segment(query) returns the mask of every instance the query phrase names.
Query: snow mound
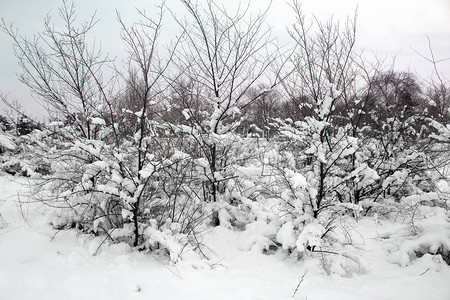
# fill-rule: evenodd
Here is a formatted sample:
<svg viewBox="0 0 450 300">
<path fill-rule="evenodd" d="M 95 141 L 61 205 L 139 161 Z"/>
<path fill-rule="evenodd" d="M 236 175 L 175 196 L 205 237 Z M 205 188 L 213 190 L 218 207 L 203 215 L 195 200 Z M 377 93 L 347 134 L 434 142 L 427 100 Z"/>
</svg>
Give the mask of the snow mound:
<svg viewBox="0 0 450 300">
<path fill-rule="evenodd" d="M 297 250 L 300 252 L 304 252 L 308 248 L 314 249 L 316 247 L 320 247 L 322 244 L 322 237 L 326 230 L 321 224 L 317 222 L 312 222 L 314 223 L 307 224 L 298 237 L 296 242 Z"/>
<path fill-rule="evenodd" d="M 387 258 L 389 262 L 404 267 L 410 265 L 414 260 L 427 254 L 440 255 L 450 265 L 450 225 L 447 214 L 444 209 L 435 207 L 421 207 L 420 212 L 424 215 L 422 220 L 412 220 L 408 231 L 405 226 L 403 233 L 389 236 L 397 239 L 398 249 L 389 254 Z"/>
<path fill-rule="evenodd" d="M 277 234 L 276 237 L 277 241 L 282 245 L 283 249 L 290 249 L 295 248 L 296 244 L 296 239 L 294 230 L 294 226 L 292 222 L 288 221 L 279 229 Z"/>
<path fill-rule="evenodd" d="M 246 229 L 241 235 L 239 239 L 238 248 L 245 251 L 250 251 L 261 252 L 268 251 L 270 246 L 275 244 L 272 239 L 277 233 L 277 227 L 272 223 L 267 224 L 266 222 L 262 221 L 256 221 L 246 225 Z"/>
</svg>

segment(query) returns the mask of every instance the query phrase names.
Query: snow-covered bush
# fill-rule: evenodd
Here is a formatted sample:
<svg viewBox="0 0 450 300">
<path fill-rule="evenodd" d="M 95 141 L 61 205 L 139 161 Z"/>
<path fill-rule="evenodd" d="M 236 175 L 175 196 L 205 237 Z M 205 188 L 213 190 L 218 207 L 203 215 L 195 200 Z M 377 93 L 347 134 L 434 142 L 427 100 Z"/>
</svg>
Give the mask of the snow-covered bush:
<svg viewBox="0 0 450 300">
<path fill-rule="evenodd" d="M 198 224 L 198 220 L 203 217 L 200 198 L 194 196 L 201 192 L 197 189 L 199 185 L 191 175 L 195 166 L 190 156 L 177 150 L 170 149 L 171 145 L 159 142 L 159 147 L 147 139 L 145 144 L 147 155 L 139 171 L 134 159 L 138 156 L 137 140 L 130 140 L 118 148 L 113 144 L 109 144 L 99 140 L 76 140 L 65 149 L 48 148 L 48 158 L 54 158 L 52 165 L 52 174 L 43 177 L 37 185 L 41 191 L 40 200 L 50 205 L 58 204 L 64 211 L 65 222 L 61 223 L 61 218 L 51 221 L 56 228 L 77 227 L 86 232 L 107 234 L 117 241 L 126 241 L 137 246 L 143 246 L 145 241 L 143 233 L 151 223 L 157 229 L 161 228 L 167 223 L 178 224 L 181 233 L 190 234 Z M 60 130 L 72 130 L 68 127 Z"/>
<path fill-rule="evenodd" d="M 401 218 L 405 224 L 397 231 L 381 233 L 381 237 L 390 239 L 397 245 L 390 253 L 387 258 L 389 262 L 404 266 L 411 264 L 414 260 L 427 254 L 436 255 L 440 255 L 445 262 L 450 265 L 450 226 L 448 210 L 441 207 L 431 205 L 435 200 L 436 194 L 433 195 L 411 196 L 402 200 L 402 211 Z"/>
<path fill-rule="evenodd" d="M 202 182 L 196 172 L 195 155 L 184 153 L 179 145 L 183 140 L 181 135 L 174 135 L 174 126 L 162 122 L 154 112 L 164 100 L 168 85 L 164 73 L 174 58 L 172 49 L 168 59 L 156 54 L 159 50 L 157 40 L 161 33 L 163 7 L 159 5 L 154 19 L 141 13 L 142 21 L 128 26 L 120 19 L 122 38 L 130 58 L 124 67 L 116 72 L 109 72 L 106 79 L 104 69 L 116 67 L 98 48 L 89 46 L 89 35 L 96 21 L 94 17 L 86 22 L 77 24 L 75 5 L 65 2 L 58 11 L 60 19 L 65 26 L 52 26 L 50 18 L 45 21 L 43 33 L 36 39 L 22 38 L 14 28 L 3 23 L 1 29 L 11 37 L 17 49 L 16 54 L 23 68 L 21 77 L 39 99 L 55 113 L 54 120 L 47 129 L 23 136 L 26 157 L 17 167 L 32 166 L 31 171 L 43 173 L 37 176 L 32 197 L 56 209 L 49 217 L 49 222 L 56 229 L 76 228 L 87 233 L 104 235 L 113 242 L 126 242 L 140 249 L 167 248 L 170 253 L 175 242 L 184 243 L 179 235 L 189 238 L 196 233 L 196 229 L 206 218 L 202 209 Z M 169 243 L 164 243 L 162 238 L 156 238 L 157 232 L 167 233 L 168 226 L 172 230 L 173 240 Z M 127 109 L 121 110 L 120 101 L 131 100 Z M 2 146 L 13 148 L 8 139 L 2 138 Z M 123 94 L 129 94 L 128 100 L 123 98 Z M 126 125 L 126 120 L 133 120 Z"/>
<path fill-rule="evenodd" d="M 13 139 L 11 135 L 5 132 L 0 128 L 0 154 L 5 152 L 5 151 L 9 150 L 11 151 L 16 149 L 16 145 L 13 141 Z"/>
</svg>

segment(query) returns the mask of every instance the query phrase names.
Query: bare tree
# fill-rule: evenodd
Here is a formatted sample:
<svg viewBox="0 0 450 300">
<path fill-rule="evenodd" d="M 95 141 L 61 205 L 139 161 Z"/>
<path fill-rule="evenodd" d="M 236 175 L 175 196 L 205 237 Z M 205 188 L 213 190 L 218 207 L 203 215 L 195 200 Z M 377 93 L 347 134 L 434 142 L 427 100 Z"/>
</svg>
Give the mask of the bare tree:
<svg viewBox="0 0 450 300">
<path fill-rule="evenodd" d="M 311 163 L 312 168 L 310 177 L 313 192 L 309 194 L 309 201 L 315 219 L 323 209 L 332 206 L 332 199 L 336 197 L 339 199 L 338 187 L 344 184 L 344 180 L 336 180 L 336 174 L 343 165 L 345 157 L 355 152 L 355 140 L 350 138 L 345 126 L 339 129 L 333 125 L 337 118 L 337 106 L 346 101 L 351 101 L 356 78 L 355 57 L 356 18 L 347 21 L 341 30 L 340 24 L 331 20 L 325 23 L 315 19 L 312 23 L 307 22 L 302 12 L 300 2 L 294 0 L 292 7 L 297 17 L 296 22 L 288 32 L 295 44 L 296 48 L 291 60 L 293 71 L 284 84 L 288 95 L 293 99 L 304 99 L 302 105 L 310 111 L 310 116 L 300 123 L 287 123 L 285 129 L 290 138 L 297 134 L 303 142 L 301 146 L 308 156 L 307 164 Z"/>
<path fill-rule="evenodd" d="M 107 98 L 106 93 L 108 82 L 105 82 L 102 76 L 102 70 L 110 62 L 97 46 L 88 47 L 89 33 L 97 22 L 95 15 L 77 27 L 76 20 L 75 5 L 64 1 L 62 7 L 57 10 L 63 25 L 61 30 L 54 26 L 49 14 L 44 21 L 44 31 L 31 38 L 21 36 L 18 31 L 12 25 L 8 25 L 3 18 L 0 29 L 11 37 L 14 43 L 14 50 L 22 71 L 18 79 L 30 88 L 33 93 L 50 112 L 61 118 L 71 118 L 76 125 L 80 136 L 88 139 L 92 138 L 92 131 L 91 118 L 96 115 L 96 108 Z"/>
<path fill-rule="evenodd" d="M 76 227 L 95 232 L 100 228 L 106 233 L 121 227 L 126 227 L 134 233 L 126 238 L 132 238 L 132 244 L 138 247 L 143 241 L 143 231 L 147 227 L 151 208 L 159 203 L 154 198 L 162 193 L 169 199 L 171 193 L 180 192 L 175 188 L 169 190 L 170 180 L 159 186 L 155 176 L 159 172 L 168 178 L 186 157 L 171 157 L 176 150 L 154 138 L 161 126 L 150 118 L 152 108 L 162 99 L 167 88 L 166 72 L 172 61 L 177 40 L 172 48 L 164 52 L 165 58 L 160 57 L 162 50 L 158 43 L 162 28 L 164 3 L 158 6 L 155 19 L 139 11 L 141 20 L 129 26 L 117 15 L 122 28 L 121 35 L 128 54 L 124 61 L 125 71 L 115 67 L 95 46 L 90 48 L 88 34 L 97 22 L 94 16 L 77 28 L 77 17 L 74 4 L 64 3 L 58 11 L 65 25 L 61 31 L 52 25 L 50 15 L 44 20 L 45 30 L 33 39 L 24 38 L 3 20 L 1 28 L 15 41 L 15 50 L 23 71 L 20 79 L 54 112 L 71 120 L 71 125 L 61 131 L 61 136 L 71 133 L 63 143 L 45 148 L 49 132 L 42 133 L 42 148 L 34 152 L 57 162 L 52 175 L 39 182 L 39 186 L 50 193 L 43 194 L 40 200 L 47 204 L 64 208 L 75 214 Z M 135 126 L 129 136 L 121 136 L 119 128 L 124 114 L 132 114 Z M 118 113 L 116 107 L 123 93 L 129 93 L 133 98 L 133 110 Z M 113 68 L 112 79 L 105 81 L 102 71 L 106 67 Z M 189 209 L 185 207 L 176 213 L 186 214 Z M 174 202 L 167 207 L 173 208 L 172 215 L 178 203 Z M 123 83 L 124 91 L 120 91 L 119 83 Z M 179 182 L 184 183 L 186 176 L 182 176 Z M 123 217 L 122 212 L 127 212 L 127 217 Z"/>
<path fill-rule="evenodd" d="M 435 54 L 433 50 L 432 43 L 429 37 L 427 37 L 429 54 L 427 55 L 420 53 L 413 49 L 416 53 L 426 60 L 429 64 L 430 63 L 433 69 L 432 73 L 429 78 L 424 80 L 428 85 L 427 95 L 429 99 L 430 108 L 430 112 L 434 118 L 444 122 L 450 118 L 450 79 L 445 76 L 440 70 L 439 65 L 442 63 L 450 60 L 450 58 L 446 58 L 440 59 L 436 58 Z"/>
<path fill-rule="evenodd" d="M 187 38 L 177 53 L 176 63 L 181 73 L 181 78 L 190 82 L 190 97 L 199 98 L 209 107 L 207 118 L 199 120 L 195 115 L 191 107 L 184 107 L 193 128 L 192 134 L 201 147 L 202 156 L 207 159 L 209 165 L 208 176 L 212 201 L 216 201 L 217 197 L 219 182 L 225 179 L 220 175 L 227 161 L 227 146 L 221 145 L 218 141 L 219 136 L 232 133 L 239 125 L 239 117 L 242 111 L 241 109 L 278 84 L 278 74 L 269 75 L 275 62 L 279 57 L 278 49 L 269 29 L 265 22 L 268 9 L 254 16 L 249 13 L 249 7 L 239 7 L 235 13 L 231 13 L 223 7 L 211 0 L 207 0 L 205 9 L 190 0 L 181 0 L 190 15 L 191 20 L 177 20 Z M 264 82 L 269 86 L 269 90 L 263 90 L 251 99 L 248 98 L 250 89 Z"/>
<path fill-rule="evenodd" d="M 160 56 L 160 50 L 158 46 L 158 39 L 161 33 L 164 8 L 163 3 L 157 7 L 158 11 L 158 15 L 156 19 L 149 18 L 144 12 L 139 11 L 142 20 L 130 27 L 127 27 L 118 13 L 118 19 L 122 27 L 122 39 L 125 43 L 128 54 L 128 60 L 124 62 L 128 70 L 127 85 L 128 92 L 132 93 L 136 111 L 130 112 L 137 116 L 136 128 L 134 132 L 134 138 L 136 145 L 136 166 L 130 170 L 135 176 L 134 182 L 135 188 L 129 196 L 133 199 L 129 204 L 132 208 L 134 228 L 134 244 L 136 247 L 139 243 L 139 238 L 141 234 L 139 221 L 142 209 L 146 187 L 151 182 L 152 176 L 143 177 L 142 172 L 145 167 L 154 166 L 156 163 L 149 158 L 150 154 L 155 151 L 150 148 L 152 144 L 150 140 L 152 135 L 152 124 L 149 118 L 149 114 L 151 107 L 156 105 L 162 98 L 166 89 L 164 74 L 172 61 L 174 50 L 170 50 L 167 57 L 163 60 Z"/>
<path fill-rule="evenodd" d="M 272 124 L 272 120 L 279 117 L 282 113 L 283 102 L 283 98 L 279 91 L 275 89 L 267 92 L 261 92 L 263 91 L 267 91 L 267 88 L 263 86 L 259 86 L 256 88 L 252 88 L 249 92 L 250 99 L 256 99 L 251 104 L 246 106 L 244 110 L 245 114 L 247 115 L 246 120 L 252 128 L 252 132 L 260 133 L 267 141 L 276 134 L 276 128 Z M 244 135 L 246 132 L 243 132 Z"/>
</svg>

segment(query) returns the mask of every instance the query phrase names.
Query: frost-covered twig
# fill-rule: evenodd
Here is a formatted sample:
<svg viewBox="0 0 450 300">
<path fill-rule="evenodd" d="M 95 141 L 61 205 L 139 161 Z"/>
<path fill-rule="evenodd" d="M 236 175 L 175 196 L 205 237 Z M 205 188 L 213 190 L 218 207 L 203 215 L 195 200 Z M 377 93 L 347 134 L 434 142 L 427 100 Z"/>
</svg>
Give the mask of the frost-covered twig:
<svg viewBox="0 0 450 300">
<path fill-rule="evenodd" d="M 294 292 L 292 296 L 292 298 L 294 298 L 299 289 L 299 288 L 302 283 L 308 272 L 308 270 L 305 270 L 304 274 L 300 277 L 302 278 L 299 278 L 299 281 Z"/>
<path fill-rule="evenodd" d="M 24 201 L 21 201 L 19 193 L 17 193 L 17 205 L 20 215 L 23 220 L 29 227 L 33 227 L 32 223 L 30 222 L 29 209 L 29 202 L 26 211 L 25 213 L 24 209 L 24 205 L 23 207 Z"/>
<path fill-rule="evenodd" d="M 420 274 L 421 277 L 423 275 L 430 270 L 430 268 L 427 268 L 425 271 Z"/>
<path fill-rule="evenodd" d="M 19 229 L 25 226 L 23 225 L 21 226 L 20 226 L 13 228 L 10 229 L 1 233 L 0 236 L 4 235 L 8 233 L 17 229 Z"/>
<path fill-rule="evenodd" d="M 176 273 L 165 264 L 161 261 L 154 255 L 151 256 L 154 257 L 156 260 L 157 261 L 166 268 L 173 274 L 180 279 L 183 279 L 180 275 Z"/>
<path fill-rule="evenodd" d="M 96 256 L 101 247 L 105 242 L 108 238 L 112 240 L 114 243 L 114 239 L 111 237 L 111 233 L 117 228 L 113 228 L 110 233 L 102 227 L 100 225 L 99 228 L 100 228 L 104 231 L 106 235 L 102 242 L 100 243 L 92 255 L 92 256 Z"/>
<path fill-rule="evenodd" d="M 333 254 L 338 255 L 339 253 L 331 251 L 323 250 L 322 249 L 318 250 L 315 249 L 310 252 L 318 253 L 329 254 Z"/>
<path fill-rule="evenodd" d="M 6 227 L 7 225 L 7 223 L 2 216 L 0 212 L 0 229 L 2 229 Z"/>
</svg>

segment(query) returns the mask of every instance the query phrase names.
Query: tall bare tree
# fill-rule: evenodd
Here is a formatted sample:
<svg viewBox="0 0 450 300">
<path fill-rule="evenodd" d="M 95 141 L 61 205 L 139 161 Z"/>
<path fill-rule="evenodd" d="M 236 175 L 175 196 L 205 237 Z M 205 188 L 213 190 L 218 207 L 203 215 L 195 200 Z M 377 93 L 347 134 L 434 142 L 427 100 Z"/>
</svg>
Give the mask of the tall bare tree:
<svg viewBox="0 0 450 300">
<path fill-rule="evenodd" d="M 81 137 L 91 139 L 93 132 L 91 120 L 97 114 L 96 109 L 104 101 L 108 99 L 106 91 L 108 83 L 102 76 L 103 69 L 110 62 L 98 46 L 88 46 L 89 34 L 97 22 L 95 15 L 80 25 L 76 23 L 75 4 L 64 1 L 62 7 L 58 9 L 58 14 L 62 23 L 62 29 L 53 25 L 49 14 L 44 21 L 44 31 L 37 34 L 32 38 L 24 37 L 12 26 L 7 24 L 2 18 L 0 29 L 11 37 L 14 43 L 14 51 L 22 71 L 19 78 L 24 84 L 28 86 L 46 108 L 58 118 L 70 118 L 76 125 Z"/>
<path fill-rule="evenodd" d="M 192 134 L 201 147 L 202 155 L 208 162 L 209 167 L 208 176 L 212 201 L 217 201 L 218 183 L 224 180 L 220 174 L 223 170 L 226 159 L 227 147 L 219 142 L 221 136 L 232 133 L 240 124 L 241 108 L 268 91 L 264 90 L 249 99 L 249 90 L 264 82 L 270 89 L 277 85 L 279 79 L 278 74 L 271 74 L 275 62 L 279 57 L 278 48 L 269 28 L 265 22 L 269 7 L 256 15 L 249 13 L 249 6 L 238 8 L 234 14 L 212 0 L 207 1 L 204 7 L 190 0 L 181 0 L 190 15 L 190 20 L 178 20 L 186 37 L 185 41 L 177 53 L 176 63 L 181 73 L 181 78 L 190 82 L 190 90 L 189 97 L 198 98 L 208 105 L 208 117 L 199 120 L 189 106 L 184 108 L 193 129 Z"/>
<path fill-rule="evenodd" d="M 160 5 L 156 6 L 158 10 L 157 18 L 153 19 L 149 17 L 143 12 L 139 11 L 141 21 L 133 24 L 131 27 L 126 26 L 118 12 L 118 19 L 122 27 L 122 39 L 125 44 L 129 59 L 125 61 L 125 65 L 128 71 L 126 76 L 122 78 L 127 82 L 126 87 L 133 96 L 133 101 L 136 111 L 129 112 L 137 117 L 136 128 L 134 131 L 134 143 L 136 143 L 136 167 L 129 171 L 135 175 L 134 183 L 135 187 L 129 195 L 132 200 L 130 203 L 134 228 L 134 244 L 136 247 L 139 243 L 139 238 L 141 234 L 139 221 L 145 203 L 143 203 L 147 185 L 151 183 L 152 176 L 143 176 L 143 169 L 149 167 L 154 171 L 156 163 L 150 158 L 154 156 L 155 150 L 149 148 L 156 143 L 152 143 L 151 138 L 154 134 L 154 128 L 152 128 L 152 123 L 149 117 L 151 110 L 158 102 L 162 100 L 167 87 L 165 74 L 172 61 L 174 53 L 174 49 L 168 51 L 167 55 L 164 59 L 160 56 L 161 50 L 158 44 L 159 39 L 162 29 L 162 23 L 164 12 L 164 2 Z"/>
<path fill-rule="evenodd" d="M 339 128 L 333 126 L 337 116 L 336 111 L 337 105 L 346 101 L 351 101 L 356 78 L 355 62 L 356 14 L 354 19 L 349 19 L 341 29 L 340 24 L 331 20 L 325 23 L 315 19 L 311 22 L 307 21 L 302 11 L 300 1 L 293 1 L 292 8 L 296 15 L 296 24 L 288 31 L 296 47 L 291 60 L 293 71 L 291 75 L 285 82 L 286 91 L 293 100 L 304 99 L 304 103 L 299 104 L 310 110 L 310 116 L 300 123 L 288 123 L 286 128 L 288 136 L 298 135 L 303 142 L 301 146 L 306 153 L 308 158 L 307 163 L 312 165 L 309 179 L 312 184 L 309 195 L 309 203 L 315 218 L 326 208 L 332 206 L 333 199 L 342 197 L 336 191 L 345 181 L 337 180 L 336 172 L 340 172 L 342 160 L 355 151 L 356 141 L 349 136 L 345 127 Z"/>
</svg>

